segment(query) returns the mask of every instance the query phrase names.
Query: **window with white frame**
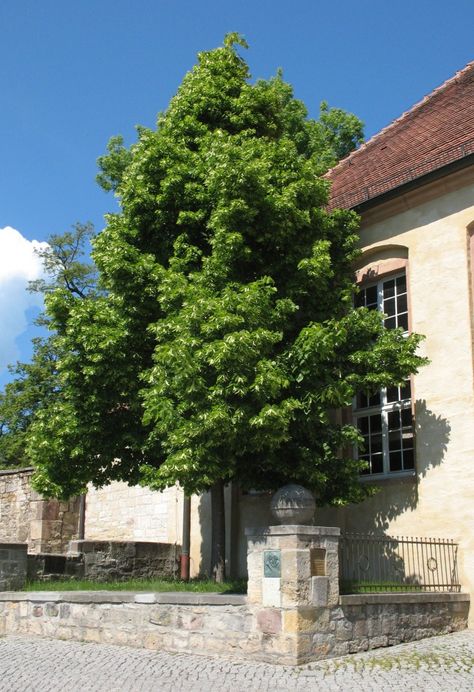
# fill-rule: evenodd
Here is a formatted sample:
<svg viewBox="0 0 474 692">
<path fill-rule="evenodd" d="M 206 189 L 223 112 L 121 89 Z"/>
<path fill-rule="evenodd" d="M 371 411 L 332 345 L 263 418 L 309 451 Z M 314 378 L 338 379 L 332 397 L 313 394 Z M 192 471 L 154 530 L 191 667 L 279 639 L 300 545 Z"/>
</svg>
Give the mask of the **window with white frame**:
<svg viewBox="0 0 474 692">
<path fill-rule="evenodd" d="M 358 451 L 358 458 L 367 462 L 367 467 L 361 474 L 366 475 L 386 475 L 413 471 L 414 467 L 414 440 L 411 398 L 411 384 L 408 379 L 402 386 L 385 388 L 374 394 L 359 393 L 354 403 L 354 418 L 358 429 L 364 440 L 364 444 Z M 355 298 L 355 306 L 379 310 L 385 314 L 384 324 L 386 328 L 401 328 L 408 333 L 408 307 L 406 277 L 404 273 L 389 277 L 363 287 Z"/>
</svg>

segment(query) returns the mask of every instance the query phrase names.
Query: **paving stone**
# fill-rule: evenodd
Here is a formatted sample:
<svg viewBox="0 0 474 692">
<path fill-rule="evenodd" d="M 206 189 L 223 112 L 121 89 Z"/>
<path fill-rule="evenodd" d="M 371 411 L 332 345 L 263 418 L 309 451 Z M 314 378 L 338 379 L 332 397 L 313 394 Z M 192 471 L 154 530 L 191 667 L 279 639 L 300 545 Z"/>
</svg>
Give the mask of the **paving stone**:
<svg viewBox="0 0 474 692">
<path fill-rule="evenodd" d="M 305 692 L 309 690 L 383 692 L 413 690 L 455 690 L 459 692 L 472 692 L 474 688 L 474 630 L 457 633 L 364 653 L 296 667 L 280 666 L 186 654 L 174 654 L 109 645 L 13 636 L 0 637 L 0 692 L 152 692 L 204 692 L 212 689 L 236 692 L 268 691 L 277 692 Z"/>
</svg>

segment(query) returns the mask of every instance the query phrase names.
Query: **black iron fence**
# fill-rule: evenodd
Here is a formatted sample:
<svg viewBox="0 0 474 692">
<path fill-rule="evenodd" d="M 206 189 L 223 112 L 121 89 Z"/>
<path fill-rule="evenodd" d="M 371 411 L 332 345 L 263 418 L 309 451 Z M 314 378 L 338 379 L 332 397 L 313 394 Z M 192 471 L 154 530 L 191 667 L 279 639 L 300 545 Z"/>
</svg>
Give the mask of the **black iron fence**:
<svg viewBox="0 0 474 692">
<path fill-rule="evenodd" d="M 368 535 L 353 533 L 346 533 L 341 535 L 340 548 L 340 582 L 342 593 L 401 591 L 441 591 L 460 592 L 460 587 L 457 566 L 457 557 L 458 545 L 449 539 L 406 537 L 391 537 L 384 535 Z"/>
</svg>

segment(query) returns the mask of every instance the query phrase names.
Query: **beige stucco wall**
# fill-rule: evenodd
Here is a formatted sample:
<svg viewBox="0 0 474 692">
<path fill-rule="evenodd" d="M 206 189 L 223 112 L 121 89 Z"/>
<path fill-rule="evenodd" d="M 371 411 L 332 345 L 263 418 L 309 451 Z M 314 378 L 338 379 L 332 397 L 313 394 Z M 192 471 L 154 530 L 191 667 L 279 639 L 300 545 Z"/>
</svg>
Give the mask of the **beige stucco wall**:
<svg viewBox="0 0 474 692">
<path fill-rule="evenodd" d="M 426 335 L 420 352 L 431 360 L 414 379 L 414 399 L 416 430 L 416 477 L 395 477 L 380 483 L 377 495 L 361 504 L 337 510 L 319 509 L 316 518 L 317 524 L 338 526 L 343 529 L 362 532 L 383 531 L 390 535 L 445 537 L 459 541 L 460 578 L 463 588 L 474 596 L 474 410 L 472 320 L 469 296 L 469 278 L 467 228 L 474 220 L 474 182 L 472 173 L 462 172 L 399 198 L 366 214 L 362 222 L 361 241 L 366 263 L 384 254 L 381 249 L 392 245 L 394 255 L 403 256 L 400 245 L 408 249 L 408 270 L 412 330 Z M 268 498 L 247 496 L 243 499 L 239 534 L 243 542 L 244 526 L 271 523 Z M 238 560 L 240 571 L 246 567 L 242 549 Z M 474 626 L 474 613 L 471 611 L 471 626 Z"/>
<path fill-rule="evenodd" d="M 175 487 L 169 488 L 163 492 L 159 492 L 137 486 L 131 487 L 121 482 L 114 482 L 100 489 L 89 488 L 86 500 L 85 538 L 91 540 L 121 540 L 181 543 L 182 507 L 182 493 Z"/>
<path fill-rule="evenodd" d="M 352 507 L 338 513 L 337 522 L 344 528 L 362 531 L 377 529 L 392 534 L 450 537 L 460 542 L 461 583 L 474 595 L 474 405 L 472 333 L 472 316 L 470 312 L 467 228 L 474 220 L 474 183 L 463 173 L 433 185 L 428 191 L 413 193 L 366 216 L 362 227 L 361 240 L 365 251 L 389 244 L 402 245 L 408 247 L 409 267 L 409 285 L 412 330 L 426 335 L 421 350 L 431 361 L 414 379 L 417 479 L 385 482 L 377 496 L 356 507 Z"/>
</svg>

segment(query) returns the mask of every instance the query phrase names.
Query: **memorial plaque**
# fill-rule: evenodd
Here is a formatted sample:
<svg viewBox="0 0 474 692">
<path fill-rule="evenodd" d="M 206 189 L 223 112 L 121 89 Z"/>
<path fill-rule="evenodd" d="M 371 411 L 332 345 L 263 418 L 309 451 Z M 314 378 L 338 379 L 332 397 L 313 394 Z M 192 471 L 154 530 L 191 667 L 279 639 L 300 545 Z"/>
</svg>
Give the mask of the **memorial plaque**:
<svg viewBox="0 0 474 692">
<path fill-rule="evenodd" d="M 281 550 L 265 550 L 263 555 L 264 565 L 264 577 L 269 578 L 279 578 L 281 575 Z"/>
<path fill-rule="evenodd" d="M 311 576 L 326 576 L 326 550 L 322 548 L 312 548 L 310 552 Z"/>
</svg>

